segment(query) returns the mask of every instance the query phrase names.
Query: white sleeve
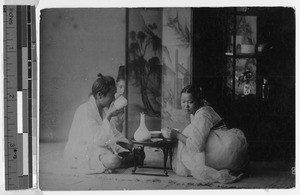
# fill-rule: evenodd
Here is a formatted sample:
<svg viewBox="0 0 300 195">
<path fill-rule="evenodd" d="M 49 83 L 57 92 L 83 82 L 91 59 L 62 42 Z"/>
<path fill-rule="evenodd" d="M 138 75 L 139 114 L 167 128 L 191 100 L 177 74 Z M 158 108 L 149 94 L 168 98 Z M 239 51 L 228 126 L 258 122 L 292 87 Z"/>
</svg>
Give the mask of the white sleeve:
<svg viewBox="0 0 300 195">
<path fill-rule="evenodd" d="M 204 112 L 198 112 L 194 117 L 194 118 L 191 122 L 191 124 L 186 128 L 191 128 L 190 131 L 190 133 L 186 141 L 186 146 L 188 150 L 196 152 L 202 152 L 205 148 L 205 144 L 211 128 L 213 125 L 211 118 L 209 115 Z"/>
<path fill-rule="evenodd" d="M 94 116 L 93 112 L 87 112 L 86 116 L 86 120 L 84 120 L 84 126 L 88 129 L 84 129 L 82 130 L 89 134 L 89 139 L 92 145 L 93 142 L 96 145 L 101 146 L 105 146 L 105 143 L 110 140 L 115 142 L 112 129 L 110 124 L 108 120 L 105 118 L 100 125 L 97 121 L 97 116 Z"/>
<path fill-rule="evenodd" d="M 110 140 L 110 141 L 114 142 L 117 140 L 115 140 L 111 126 L 108 120 L 106 119 L 104 119 L 101 125 L 97 125 L 96 127 L 98 131 L 96 133 L 94 139 L 93 139 L 95 144 L 101 146 L 105 146 L 105 143 Z"/>
<path fill-rule="evenodd" d="M 129 143 L 128 139 L 126 139 L 124 135 L 119 131 L 117 130 L 116 125 L 118 122 L 117 120 L 119 119 L 117 118 L 118 116 L 115 117 L 112 117 L 112 118 L 110 122 L 114 136 L 116 141 L 125 142 L 125 143 Z"/>
</svg>

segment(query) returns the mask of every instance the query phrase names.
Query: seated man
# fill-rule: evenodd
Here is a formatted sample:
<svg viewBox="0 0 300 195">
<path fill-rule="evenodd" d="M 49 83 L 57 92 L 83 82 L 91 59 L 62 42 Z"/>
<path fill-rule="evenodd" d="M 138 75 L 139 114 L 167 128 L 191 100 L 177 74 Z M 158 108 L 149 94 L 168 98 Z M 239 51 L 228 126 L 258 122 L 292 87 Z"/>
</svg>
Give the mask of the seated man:
<svg viewBox="0 0 300 195">
<path fill-rule="evenodd" d="M 118 154 L 130 153 L 130 150 L 124 148 L 117 144 L 117 142 L 121 142 L 129 144 L 129 141 L 119 132 L 112 127 L 110 123 L 111 118 L 123 112 L 123 108 L 118 110 L 111 104 L 114 99 L 114 95 L 116 90 L 114 78 L 107 76 L 103 76 L 99 74 L 99 78 L 94 83 L 92 87 L 92 94 L 87 102 L 78 107 L 75 113 L 71 128 L 69 133 L 69 137 L 64 152 L 64 159 L 71 168 L 75 169 L 80 173 L 101 173 L 111 169 L 119 168 L 124 163 L 128 161 L 128 158 Z"/>
</svg>

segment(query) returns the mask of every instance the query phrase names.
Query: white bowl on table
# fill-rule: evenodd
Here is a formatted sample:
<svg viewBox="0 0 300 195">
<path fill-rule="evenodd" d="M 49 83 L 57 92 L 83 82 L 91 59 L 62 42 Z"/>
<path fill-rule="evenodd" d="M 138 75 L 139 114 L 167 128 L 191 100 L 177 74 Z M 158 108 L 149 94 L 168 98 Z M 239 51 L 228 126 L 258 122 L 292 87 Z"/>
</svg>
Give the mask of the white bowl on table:
<svg viewBox="0 0 300 195">
<path fill-rule="evenodd" d="M 162 138 L 162 132 L 160 131 L 150 131 L 151 137 L 152 138 Z"/>
</svg>

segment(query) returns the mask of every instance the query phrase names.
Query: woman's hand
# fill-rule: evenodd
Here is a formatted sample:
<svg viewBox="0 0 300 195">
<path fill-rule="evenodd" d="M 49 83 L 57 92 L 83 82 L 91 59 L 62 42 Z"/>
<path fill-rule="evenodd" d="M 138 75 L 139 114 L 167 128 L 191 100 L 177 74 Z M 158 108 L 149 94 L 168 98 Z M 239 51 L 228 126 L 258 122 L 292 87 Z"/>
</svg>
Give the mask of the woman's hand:
<svg viewBox="0 0 300 195">
<path fill-rule="evenodd" d="M 174 129 L 172 129 L 168 127 L 166 128 L 164 128 L 161 130 L 164 137 L 168 139 L 178 139 L 178 134 L 179 136 L 180 132 Z"/>
<path fill-rule="evenodd" d="M 163 137 L 167 138 L 168 139 L 177 139 L 184 143 L 185 145 L 186 143 L 187 138 L 184 134 L 180 133 L 178 129 L 172 129 L 168 127 L 167 128 L 163 128 L 162 131 L 161 129 Z"/>
</svg>

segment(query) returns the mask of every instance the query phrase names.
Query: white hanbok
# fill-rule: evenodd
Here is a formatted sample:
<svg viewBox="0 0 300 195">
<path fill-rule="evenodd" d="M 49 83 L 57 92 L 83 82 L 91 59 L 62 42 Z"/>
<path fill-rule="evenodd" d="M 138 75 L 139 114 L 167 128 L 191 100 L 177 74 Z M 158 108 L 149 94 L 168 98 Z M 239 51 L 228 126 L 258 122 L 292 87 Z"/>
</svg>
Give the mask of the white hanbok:
<svg viewBox="0 0 300 195">
<path fill-rule="evenodd" d="M 118 131 L 122 133 L 124 132 L 125 122 L 125 117 L 124 113 L 121 113 L 116 116 L 114 118 L 113 116 L 110 122 L 113 128 L 118 130 Z"/>
<path fill-rule="evenodd" d="M 110 123 L 105 117 L 108 108 L 103 109 L 103 115 L 104 121 L 100 116 L 94 97 L 90 95 L 89 101 L 85 103 L 78 107 L 75 113 L 72 124 L 69 134 L 68 141 L 65 148 L 64 153 L 64 159 L 67 164 L 72 168 L 76 170 L 80 173 L 103 173 L 106 169 L 100 160 L 100 155 L 106 154 L 108 153 L 128 151 L 115 143 L 118 141 L 129 143 L 127 139 L 118 131 L 112 127 Z"/>
<path fill-rule="evenodd" d="M 174 151 L 172 167 L 176 174 L 183 176 L 192 176 L 198 180 L 203 184 L 218 182 L 223 183 L 230 183 L 236 181 L 242 175 L 236 176 L 229 174 L 230 170 L 238 171 L 244 167 L 247 160 L 247 147 L 248 145 L 245 137 L 241 130 L 237 129 L 227 129 L 225 125 L 215 130 L 210 130 L 223 119 L 209 106 L 205 106 L 197 110 L 194 116 L 191 116 L 191 123 L 181 132 L 187 137 L 186 144 L 179 141 L 177 146 Z"/>
</svg>

